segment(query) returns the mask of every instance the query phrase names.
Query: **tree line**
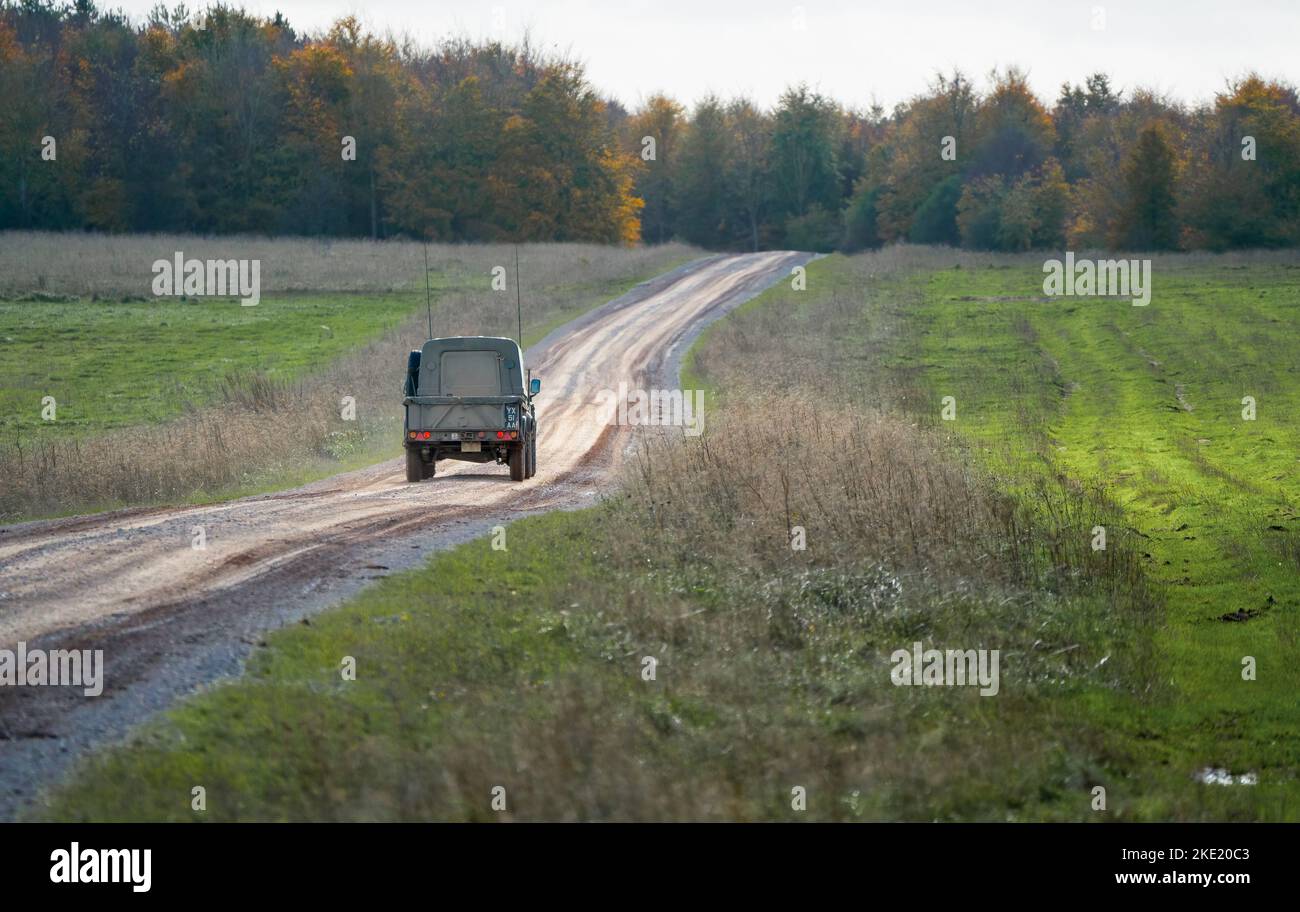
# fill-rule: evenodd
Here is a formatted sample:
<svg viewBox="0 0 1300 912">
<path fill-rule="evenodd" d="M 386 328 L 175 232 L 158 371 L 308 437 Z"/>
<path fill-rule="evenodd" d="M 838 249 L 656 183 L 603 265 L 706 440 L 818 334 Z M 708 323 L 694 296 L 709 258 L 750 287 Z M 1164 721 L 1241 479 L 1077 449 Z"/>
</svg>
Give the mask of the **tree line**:
<svg viewBox="0 0 1300 912">
<path fill-rule="evenodd" d="M 140 25 L 85 0 L 59 6 L 49 0 L 23 0 L 0 8 L 0 227 L 22 228 L 422 237 L 442 241 L 518 239 L 634 243 L 639 239 L 640 200 L 632 190 L 639 161 L 618 148 L 606 105 L 573 61 L 541 55 L 533 47 L 448 41 L 431 50 L 366 33 L 354 17 L 340 19 L 323 37 L 300 36 L 279 14 L 269 19 L 219 5 L 200 16 L 159 6 Z"/>
<path fill-rule="evenodd" d="M 97 9 L 91 0 L 0 0 L 0 228 L 236 232 L 474 240 L 686 241 L 714 249 L 863 249 L 898 241 L 950 244 L 979 249 L 1217 249 L 1300 245 L 1300 101 L 1291 85 L 1252 74 L 1235 81 L 1210 101 L 1195 106 L 1143 89 L 1125 93 L 1099 72 L 1044 104 L 1017 69 L 993 71 L 982 90 L 961 72 L 936 76 L 926 91 L 892 108 L 851 109 L 804 85 L 790 87 L 770 110 L 743 99 L 705 98 L 690 108 L 659 94 L 630 111 L 592 87 L 579 63 L 519 44 L 449 40 L 433 48 L 365 33 L 354 18 L 341 19 L 325 35 L 301 36 L 279 15 L 269 19 L 219 5 L 199 17 L 158 7 L 142 24 Z"/>
<path fill-rule="evenodd" d="M 1294 246 L 1300 243 L 1300 104 L 1294 87 L 1251 74 L 1226 87 L 1212 102 L 1193 108 L 1146 90 L 1118 92 L 1106 74 L 1093 74 L 1081 85 L 1064 85 L 1051 107 L 1036 98 L 1022 72 L 1012 69 L 993 72 L 983 93 L 961 72 L 937 76 L 928 90 L 887 112 L 877 106 L 865 112 L 848 110 L 803 85 L 788 89 L 772 112 L 759 112 L 746 102 L 705 98 L 689 113 L 669 98 L 655 97 L 631 117 L 632 133 L 670 136 L 667 166 L 640 175 L 636 190 L 644 198 L 643 231 L 649 239 L 675 236 L 709 247 L 785 247 L 856 250 L 901 241 L 1012 251 L 1068 247 L 1148 250 Z"/>
</svg>

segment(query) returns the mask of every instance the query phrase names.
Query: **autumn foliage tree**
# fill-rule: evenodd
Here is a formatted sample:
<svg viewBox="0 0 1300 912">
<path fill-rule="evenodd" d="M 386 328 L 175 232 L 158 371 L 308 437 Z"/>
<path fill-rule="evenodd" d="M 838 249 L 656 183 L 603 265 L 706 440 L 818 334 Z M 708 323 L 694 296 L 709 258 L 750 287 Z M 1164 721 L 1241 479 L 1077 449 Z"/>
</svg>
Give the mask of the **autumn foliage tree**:
<svg viewBox="0 0 1300 912">
<path fill-rule="evenodd" d="M 1162 126 L 1157 122 L 1143 130 L 1125 159 L 1122 170 L 1125 189 L 1124 202 L 1110 240 L 1111 246 L 1144 250 L 1173 248 L 1177 241 L 1175 180 L 1177 163 L 1174 151 Z"/>
<path fill-rule="evenodd" d="M 642 233 L 646 239 L 660 243 L 672 239 L 676 229 L 677 175 L 677 149 L 686 125 L 685 110 L 681 104 L 663 95 L 654 95 L 626 121 L 622 129 L 623 147 L 627 155 L 636 157 L 642 164 L 636 179 L 636 195 L 644 201 Z"/>
<path fill-rule="evenodd" d="M 1248 246 L 1272 247 L 1300 245 L 1300 105 L 1295 88 L 1252 75 L 1234 84 L 1218 96 L 1212 109 L 1197 113 L 1195 136 L 1180 198 L 1185 219 L 1182 246 L 1218 249 Z"/>
<path fill-rule="evenodd" d="M 71 8 L 44 0 L 0 5 L 0 90 L 7 101 L 0 111 L 0 227 L 289 233 L 381 237 L 397 234 L 455 240 L 503 239 L 582 240 L 629 244 L 639 241 L 641 200 L 635 195 L 636 159 L 621 150 L 605 107 L 577 64 L 540 56 L 530 47 L 450 42 L 430 51 L 371 35 L 349 16 L 317 38 L 299 36 L 280 15 L 268 19 L 226 6 L 211 7 L 200 19 L 159 7 L 140 25 L 81 0 Z M 44 136 L 56 139 L 56 157 L 41 159 Z"/>
</svg>

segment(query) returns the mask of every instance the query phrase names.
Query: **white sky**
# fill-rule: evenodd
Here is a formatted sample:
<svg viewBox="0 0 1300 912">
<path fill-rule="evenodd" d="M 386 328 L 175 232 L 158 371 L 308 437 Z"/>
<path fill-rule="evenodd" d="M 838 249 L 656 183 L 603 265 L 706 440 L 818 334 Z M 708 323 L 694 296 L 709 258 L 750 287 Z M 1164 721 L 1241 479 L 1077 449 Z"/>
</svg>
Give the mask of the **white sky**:
<svg viewBox="0 0 1300 912">
<path fill-rule="evenodd" d="M 589 78 L 603 92 L 631 107 L 658 90 L 689 104 L 711 90 L 728 97 L 742 93 L 765 105 L 773 103 L 785 86 L 802 80 L 845 104 L 865 107 L 876 97 L 886 108 L 924 89 L 936 71 L 960 67 L 981 85 L 990 67 L 1016 64 L 1027 70 L 1038 94 L 1050 102 L 1064 80 L 1079 83 L 1092 71 L 1106 70 L 1118 87 L 1146 86 L 1188 101 L 1207 100 L 1229 80 L 1251 70 L 1300 83 L 1300 0 L 877 0 L 713 0 L 368 0 L 229 0 L 266 16 L 279 9 L 299 31 L 319 31 L 339 16 L 354 12 L 372 31 L 409 33 L 427 44 L 447 35 L 517 39 L 526 28 L 541 46 L 568 52 L 586 63 Z M 158 0 L 101 0 L 140 19 Z M 1096 10 L 1104 10 L 1104 28 L 1093 28 Z"/>
</svg>

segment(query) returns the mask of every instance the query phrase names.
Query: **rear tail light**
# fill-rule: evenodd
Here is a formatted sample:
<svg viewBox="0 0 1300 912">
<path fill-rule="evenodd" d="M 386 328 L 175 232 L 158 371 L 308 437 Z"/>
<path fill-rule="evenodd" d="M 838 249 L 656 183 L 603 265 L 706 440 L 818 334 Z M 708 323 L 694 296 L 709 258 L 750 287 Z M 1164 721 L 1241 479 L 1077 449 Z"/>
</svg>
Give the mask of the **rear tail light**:
<svg viewBox="0 0 1300 912">
<path fill-rule="evenodd" d="M 425 431 L 421 433 L 421 438 L 426 440 L 430 439 L 431 435 L 430 431 Z"/>
<path fill-rule="evenodd" d="M 410 439 L 416 439 L 417 437 L 417 432 L 413 431 L 411 431 L 408 435 Z"/>
<path fill-rule="evenodd" d="M 505 432 L 503 431 L 498 431 L 497 430 L 496 435 L 498 439 L 504 439 L 505 437 Z"/>
<path fill-rule="evenodd" d="M 518 431 L 511 431 L 510 430 L 509 435 L 512 440 L 517 439 L 518 435 Z"/>
</svg>

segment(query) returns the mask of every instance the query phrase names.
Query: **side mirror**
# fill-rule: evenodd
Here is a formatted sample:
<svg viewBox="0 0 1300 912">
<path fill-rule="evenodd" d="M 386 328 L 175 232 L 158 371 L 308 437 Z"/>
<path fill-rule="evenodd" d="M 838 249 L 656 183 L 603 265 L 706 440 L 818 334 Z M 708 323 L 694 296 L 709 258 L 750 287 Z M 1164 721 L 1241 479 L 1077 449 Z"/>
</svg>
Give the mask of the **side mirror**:
<svg viewBox="0 0 1300 912">
<path fill-rule="evenodd" d="M 540 392 L 541 386 L 541 382 L 539 378 L 532 378 L 530 382 L 530 395 L 536 395 Z"/>
</svg>

